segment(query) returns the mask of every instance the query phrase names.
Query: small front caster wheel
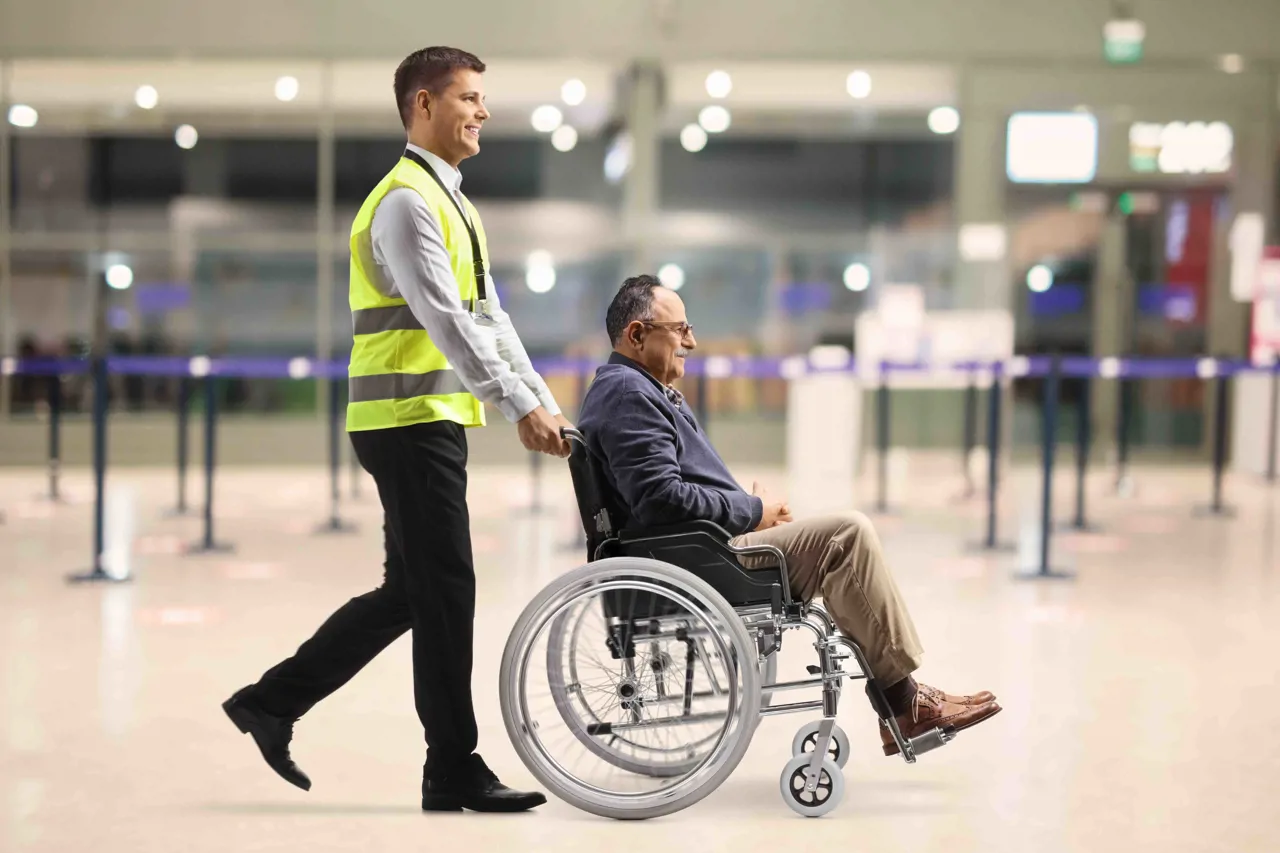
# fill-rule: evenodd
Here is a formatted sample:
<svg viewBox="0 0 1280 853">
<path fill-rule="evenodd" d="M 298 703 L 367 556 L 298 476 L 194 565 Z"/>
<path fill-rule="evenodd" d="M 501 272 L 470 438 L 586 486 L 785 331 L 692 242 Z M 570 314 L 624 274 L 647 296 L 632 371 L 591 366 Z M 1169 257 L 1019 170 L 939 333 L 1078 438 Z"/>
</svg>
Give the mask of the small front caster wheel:
<svg viewBox="0 0 1280 853">
<path fill-rule="evenodd" d="M 812 755 L 798 755 L 789 760 L 785 766 L 780 777 L 780 792 L 787 805 L 796 813 L 808 817 L 820 817 L 833 810 L 844 796 L 844 782 L 842 770 L 829 758 L 824 758 L 818 770 L 817 783 L 810 787 L 807 771 Z"/>
</svg>

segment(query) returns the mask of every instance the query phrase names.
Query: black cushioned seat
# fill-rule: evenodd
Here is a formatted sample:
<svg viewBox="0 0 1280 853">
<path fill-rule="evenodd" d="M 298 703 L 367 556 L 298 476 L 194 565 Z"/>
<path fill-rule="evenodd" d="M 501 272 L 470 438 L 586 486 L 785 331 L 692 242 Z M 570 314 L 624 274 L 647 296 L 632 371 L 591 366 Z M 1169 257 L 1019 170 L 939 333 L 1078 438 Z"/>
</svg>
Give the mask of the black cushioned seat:
<svg viewBox="0 0 1280 853">
<path fill-rule="evenodd" d="M 754 554 L 772 559 L 775 565 L 753 570 L 743 569 L 730 545 L 731 534 L 710 521 L 698 520 L 652 528 L 617 530 L 604 501 L 605 483 L 598 460 L 590 453 L 579 431 L 563 431 L 572 448 L 569 464 L 577 503 L 587 540 L 589 562 L 612 556 L 629 556 L 655 559 L 680 567 L 705 580 L 733 606 L 739 608 L 766 605 L 779 609 L 790 601 L 784 590 L 786 583 L 785 566 L 780 564 L 780 555 L 767 550 Z M 632 609 L 635 614 L 643 613 L 644 607 Z"/>
</svg>

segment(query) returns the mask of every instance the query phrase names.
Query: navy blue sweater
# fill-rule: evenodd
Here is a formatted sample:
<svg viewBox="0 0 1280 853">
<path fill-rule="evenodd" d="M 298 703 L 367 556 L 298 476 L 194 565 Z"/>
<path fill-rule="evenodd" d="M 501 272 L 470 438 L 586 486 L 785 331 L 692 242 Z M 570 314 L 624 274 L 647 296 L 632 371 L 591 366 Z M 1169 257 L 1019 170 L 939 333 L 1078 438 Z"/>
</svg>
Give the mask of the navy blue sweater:
<svg viewBox="0 0 1280 853">
<path fill-rule="evenodd" d="M 582 403 L 578 424 L 607 481 L 606 505 L 618 528 L 649 527 L 700 519 L 715 522 L 734 535 L 751 531 L 761 522 L 762 500 L 745 492 L 736 482 L 684 401 L 673 401 L 660 383 L 639 364 L 615 352 L 606 364 L 598 369 Z"/>
</svg>

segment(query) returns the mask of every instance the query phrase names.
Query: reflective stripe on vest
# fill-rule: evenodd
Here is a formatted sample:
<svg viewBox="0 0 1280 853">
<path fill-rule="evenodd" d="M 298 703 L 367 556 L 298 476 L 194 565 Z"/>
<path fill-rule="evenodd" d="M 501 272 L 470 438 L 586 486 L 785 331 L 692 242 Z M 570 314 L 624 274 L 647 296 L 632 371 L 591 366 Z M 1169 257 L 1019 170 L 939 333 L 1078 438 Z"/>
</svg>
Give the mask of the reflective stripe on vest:
<svg viewBox="0 0 1280 853">
<path fill-rule="evenodd" d="M 380 429 L 444 420 L 472 427 L 485 424 L 483 405 L 466 390 L 461 380 L 373 258 L 371 233 L 373 217 L 383 198 L 394 189 L 405 188 L 418 192 L 439 224 L 463 305 L 469 304 L 476 291 L 472 244 L 464 220 L 453 200 L 425 170 L 408 158 L 402 158 L 366 199 L 352 225 L 349 296 L 354 336 L 350 365 L 347 429 L 352 431 Z M 482 258 L 487 259 L 487 245 L 478 213 L 464 198 L 466 212 L 476 230 Z"/>
<path fill-rule="evenodd" d="M 351 402 L 362 402 L 396 400 L 425 396 L 435 396 L 465 393 L 466 389 L 455 372 L 449 368 L 421 374 L 397 373 L 351 377 L 349 381 L 349 398 Z"/>
<path fill-rule="evenodd" d="M 358 336 L 376 334 L 381 332 L 401 330 L 423 330 L 422 326 L 406 304 L 356 310 L 352 312 L 354 334 Z"/>
</svg>

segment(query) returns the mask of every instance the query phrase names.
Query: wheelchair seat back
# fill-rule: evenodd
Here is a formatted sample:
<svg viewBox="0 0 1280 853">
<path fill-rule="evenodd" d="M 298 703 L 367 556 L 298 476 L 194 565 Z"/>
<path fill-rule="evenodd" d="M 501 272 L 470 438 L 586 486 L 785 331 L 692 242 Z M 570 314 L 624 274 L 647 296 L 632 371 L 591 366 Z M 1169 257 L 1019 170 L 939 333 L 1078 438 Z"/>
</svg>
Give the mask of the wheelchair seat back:
<svg viewBox="0 0 1280 853">
<path fill-rule="evenodd" d="M 589 451 L 581 431 L 565 429 L 564 435 L 571 445 L 569 464 L 575 495 L 588 546 L 588 562 L 610 556 L 633 556 L 659 560 L 685 569 L 707 581 L 734 607 L 768 605 L 777 607 L 781 586 L 787 583 L 784 565 L 777 565 L 762 569 L 745 570 L 729 546 L 730 534 L 710 521 L 698 520 L 657 528 L 617 530 L 606 501 L 608 490 L 598 459 Z M 630 620 L 671 615 L 670 604 L 633 596 L 626 600 L 607 592 L 604 597 L 606 616 Z"/>
<path fill-rule="evenodd" d="M 575 497 L 587 542 L 587 562 L 596 561 L 600 546 L 615 534 L 612 519 L 604 502 L 603 479 L 596 461 L 588 449 L 582 434 L 576 430 L 566 430 L 565 435 L 571 446 L 569 465 Z"/>
</svg>

